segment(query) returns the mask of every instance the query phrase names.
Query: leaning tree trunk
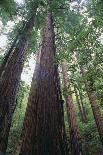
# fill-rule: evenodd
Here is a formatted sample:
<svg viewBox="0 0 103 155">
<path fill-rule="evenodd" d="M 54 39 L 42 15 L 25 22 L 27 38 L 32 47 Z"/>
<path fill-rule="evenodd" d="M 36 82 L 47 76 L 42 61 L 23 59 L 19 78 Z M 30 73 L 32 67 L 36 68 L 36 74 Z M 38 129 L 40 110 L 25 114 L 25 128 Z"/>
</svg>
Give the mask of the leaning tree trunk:
<svg viewBox="0 0 103 155">
<path fill-rule="evenodd" d="M 86 121 L 85 114 L 81 105 L 78 94 L 76 87 L 74 85 L 75 97 L 76 95 L 76 100 L 80 114 L 81 120 L 83 123 L 86 123 L 87 119 Z"/>
<path fill-rule="evenodd" d="M 0 78 L 3 72 L 7 62 L 10 56 L 13 51 L 14 48 L 19 36 L 19 33 L 14 40 L 7 54 L 6 54 L 0 67 Z"/>
<path fill-rule="evenodd" d="M 61 106 L 58 98 L 57 87 L 54 85 L 57 85 L 56 80 L 57 80 L 54 62 L 55 51 L 54 38 L 54 31 L 53 26 L 52 13 L 48 10 L 45 24 L 43 36 L 42 47 L 41 51 L 40 60 L 36 67 L 33 78 L 32 82 L 31 91 L 29 97 L 26 113 L 24 121 L 23 132 L 22 137 L 23 139 L 21 148 L 20 155 L 34 155 L 32 154 L 39 155 L 64 155 L 63 146 L 63 137 L 61 123 L 62 125 Z"/>
<path fill-rule="evenodd" d="M 10 57 L 13 53 L 13 52 L 16 47 L 17 42 L 19 39 L 22 32 L 21 33 L 21 31 L 20 29 L 14 40 L 9 50 L 5 56 L 4 57 L 2 64 L 0 66 L 0 78 L 5 69 L 5 67 Z M 24 26 L 24 24 L 22 30 L 23 32 Z"/>
<path fill-rule="evenodd" d="M 15 50 L 12 55 L 8 61 L 3 74 L 0 80 L 0 151 L 3 153 L 5 153 L 7 146 L 9 132 L 12 120 L 13 113 L 16 105 L 15 106 L 16 95 L 18 90 L 19 82 L 20 84 L 20 79 L 22 71 L 25 58 L 27 52 L 26 51 L 28 43 L 28 33 L 30 33 L 34 25 L 35 18 L 36 12 L 35 12 L 28 21 L 26 25 L 25 26 L 24 30 L 16 47 Z"/>
<path fill-rule="evenodd" d="M 68 119 L 70 131 L 71 148 L 71 151 L 72 155 L 80 155 L 82 154 L 80 140 L 79 128 L 78 128 L 76 116 L 74 109 L 73 101 L 72 96 L 67 93 L 69 90 L 69 92 L 71 91 L 70 88 L 70 82 L 67 71 L 68 70 L 67 68 L 67 64 L 65 60 L 62 62 L 62 70 L 64 82 L 64 87 L 66 92 L 65 97 L 67 109 Z"/>
<path fill-rule="evenodd" d="M 94 117 L 97 127 L 101 141 L 101 142 L 103 146 L 103 118 L 100 111 L 98 104 L 97 106 L 96 96 L 94 92 L 92 91 L 91 86 L 90 86 L 88 81 L 86 80 L 84 80 L 86 91 L 90 102 Z M 80 70 L 82 77 L 85 77 L 85 72 L 83 66 L 80 66 Z"/>
</svg>

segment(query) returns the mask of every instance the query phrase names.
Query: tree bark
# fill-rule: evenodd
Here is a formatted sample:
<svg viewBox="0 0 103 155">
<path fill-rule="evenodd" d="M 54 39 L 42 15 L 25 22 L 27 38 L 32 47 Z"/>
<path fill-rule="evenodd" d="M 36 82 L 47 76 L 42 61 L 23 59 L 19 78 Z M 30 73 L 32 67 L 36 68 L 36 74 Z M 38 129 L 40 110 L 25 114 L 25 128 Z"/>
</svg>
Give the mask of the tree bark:
<svg viewBox="0 0 103 155">
<path fill-rule="evenodd" d="M 69 90 L 69 92 L 71 91 L 70 86 L 70 82 L 67 71 L 68 71 L 67 66 L 67 64 L 65 60 L 62 62 L 62 70 L 64 82 L 64 87 L 66 92 L 65 97 L 66 105 L 67 109 L 68 119 L 70 131 L 71 148 L 71 154 L 74 155 L 80 155 L 82 154 L 80 140 L 80 136 L 79 129 L 77 124 L 78 124 L 76 119 L 76 115 L 74 110 L 73 99 L 72 101 L 72 96 L 67 93 Z"/>
<path fill-rule="evenodd" d="M 21 33 L 21 31 L 20 29 L 14 40 L 7 54 L 6 54 L 0 67 L 0 78 L 2 74 L 9 59 L 11 55 L 12 53 L 13 55 L 13 52 L 16 46 L 17 42 L 19 39 L 22 32 Z M 22 30 L 23 32 L 24 26 L 24 24 Z"/>
<path fill-rule="evenodd" d="M 61 105 L 60 105 L 57 87 L 58 86 L 57 81 L 57 68 L 55 68 L 54 60 L 55 52 L 55 45 L 54 32 L 52 14 L 49 10 L 47 13 L 47 17 L 46 17 L 44 30 L 42 43 L 42 47 L 41 51 L 39 64 L 36 65 L 36 67 L 33 78 L 32 83 L 31 90 L 29 98 L 25 117 L 24 122 L 23 133 L 22 135 L 23 139 L 21 148 L 20 155 L 34 155 L 32 154 L 39 155 L 64 155 L 63 146 L 62 126 Z"/>
<path fill-rule="evenodd" d="M 14 40 L 11 46 L 11 47 L 8 52 L 5 56 L 2 63 L 0 67 L 0 78 L 3 72 L 7 62 L 10 56 L 13 51 L 14 48 L 19 36 L 19 33 Z"/>
<path fill-rule="evenodd" d="M 61 91 L 60 80 L 58 68 L 58 65 L 55 65 L 55 87 L 57 90 L 58 97 L 58 101 L 60 104 L 60 109 L 57 110 L 59 110 L 59 114 L 61 126 L 62 131 L 63 145 L 63 149 L 64 153 L 62 153 L 67 155 L 68 153 L 68 145 L 67 138 L 65 130 L 64 115 L 64 100 L 63 100 Z"/>
<path fill-rule="evenodd" d="M 5 69 L 4 73 L 2 75 L 0 82 L 0 151 L 5 154 L 7 146 L 8 139 L 10 127 L 11 125 L 13 113 L 16 105 L 15 102 L 18 89 L 20 81 L 20 79 L 22 71 L 25 58 L 27 52 L 26 51 L 28 44 L 28 35 L 31 31 L 34 25 L 35 17 L 36 13 L 34 10 L 34 13 L 28 21 L 26 25 L 25 26 L 24 30 L 16 47 L 12 55 L 8 61 L 6 66 Z"/>
</svg>

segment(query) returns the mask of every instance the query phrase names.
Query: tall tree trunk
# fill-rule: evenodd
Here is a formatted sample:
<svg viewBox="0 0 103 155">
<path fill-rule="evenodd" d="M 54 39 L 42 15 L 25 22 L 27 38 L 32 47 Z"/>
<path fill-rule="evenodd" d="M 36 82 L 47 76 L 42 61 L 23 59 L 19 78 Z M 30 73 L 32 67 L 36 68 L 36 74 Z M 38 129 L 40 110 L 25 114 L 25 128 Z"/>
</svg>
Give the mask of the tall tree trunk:
<svg viewBox="0 0 103 155">
<path fill-rule="evenodd" d="M 21 31 L 20 29 L 14 40 L 7 54 L 6 54 L 0 67 L 0 78 L 3 72 L 7 62 L 11 55 L 11 53 L 12 55 L 15 48 L 16 48 L 16 44 L 19 39 L 22 32 L 21 33 Z M 22 30 L 23 32 L 24 26 L 24 24 Z"/>
<path fill-rule="evenodd" d="M 78 88 L 79 95 L 80 97 L 81 105 L 83 112 L 86 123 L 88 121 L 86 112 L 84 104 L 83 99 L 82 91 Z"/>
<path fill-rule="evenodd" d="M 86 123 L 86 120 L 84 112 L 80 102 L 77 90 L 75 86 L 74 85 L 75 97 L 76 95 L 76 100 L 80 114 L 81 120 L 83 123 Z"/>
<path fill-rule="evenodd" d="M 26 51 L 28 43 L 28 33 L 30 33 L 34 25 L 35 18 L 36 12 L 34 11 L 35 12 L 28 21 L 26 25 L 25 26 L 24 30 L 16 47 L 15 50 L 10 58 L 7 63 L 6 68 L 5 66 L 5 71 L 2 75 L 2 77 L 0 81 L 0 151 L 3 153 L 5 153 L 7 146 L 9 132 L 12 120 L 13 113 L 16 105 L 15 104 L 16 96 L 18 89 L 19 84 L 24 62 L 26 54 Z"/>
<path fill-rule="evenodd" d="M 96 96 L 94 92 L 92 91 L 91 86 L 90 86 L 88 81 L 86 80 L 84 80 L 86 91 L 90 102 L 94 117 L 97 127 L 101 141 L 101 142 L 103 146 L 103 118 L 100 111 L 98 104 L 97 106 Z M 82 77 L 85 77 L 85 72 L 83 66 L 80 66 L 80 70 Z"/>
<path fill-rule="evenodd" d="M 57 89 L 58 99 L 58 103 L 60 103 L 60 107 L 59 111 L 61 111 L 59 113 L 60 117 L 60 121 L 61 125 L 62 133 L 63 142 L 64 152 L 63 154 L 67 154 L 68 152 L 68 145 L 67 138 L 65 130 L 64 115 L 64 100 L 63 100 L 61 91 L 60 80 L 59 74 L 58 67 L 59 66 L 55 65 L 55 88 Z"/>
<path fill-rule="evenodd" d="M 43 37 L 41 53 L 40 57 L 40 61 L 38 65 L 36 65 L 36 70 L 35 70 L 32 82 L 31 90 L 28 102 L 25 118 L 24 120 L 23 135 L 22 134 L 23 139 L 21 148 L 20 155 L 34 155 L 32 154 L 39 155 L 64 155 L 63 148 L 63 140 L 61 124 L 62 120 L 61 112 L 61 107 L 60 103 L 58 99 L 59 97 L 57 91 L 56 74 L 57 69 L 55 67 L 54 63 L 55 49 L 54 30 L 53 25 L 52 14 L 49 10 L 47 13 L 47 17 L 46 17 L 44 30 Z"/>
<path fill-rule="evenodd" d="M 14 48 L 19 36 L 19 33 L 14 40 L 7 54 L 6 54 L 0 67 L 0 78 L 4 70 L 4 68 L 10 56 L 13 51 Z"/>
<path fill-rule="evenodd" d="M 62 70 L 64 82 L 64 87 L 66 91 L 65 97 L 67 109 L 68 118 L 70 131 L 71 147 L 71 151 L 72 155 L 81 155 L 82 153 L 81 149 L 80 138 L 79 129 L 77 124 L 76 115 L 74 110 L 73 99 L 72 101 L 72 96 L 67 93 L 69 91 L 71 91 L 70 86 L 70 82 L 67 71 L 68 71 L 67 66 L 67 64 L 65 60 L 62 62 Z"/>
</svg>

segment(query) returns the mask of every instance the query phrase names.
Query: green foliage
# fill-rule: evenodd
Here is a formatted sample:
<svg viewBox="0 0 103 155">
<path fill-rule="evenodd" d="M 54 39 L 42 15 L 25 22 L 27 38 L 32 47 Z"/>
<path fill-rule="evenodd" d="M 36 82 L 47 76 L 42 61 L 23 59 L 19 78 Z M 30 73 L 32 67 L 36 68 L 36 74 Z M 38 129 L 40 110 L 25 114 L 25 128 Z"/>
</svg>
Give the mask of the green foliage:
<svg viewBox="0 0 103 155">
<path fill-rule="evenodd" d="M 31 32 L 32 34 L 29 40 L 28 49 L 28 53 L 31 54 L 32 53 L 36 53 L 37 49 L 38 51 L 39 41 L 39 32 L 37 31 L 32 30 L 34 31 Z"/>
<path fill-rule="evenodd" d="M 90 108 L 89 106 L 88 111 L 88 121 L 89 119 L 88 123 L 84 124 L 83 125 L 80 121 L 80 128 L 82 139 L 84 153 L 85 151 L 86 155 L 88 151 L 88 155 L 90 155 L 98 153 L 98 151 L 102 152 L 102 146 L 100 142 L 100 138 L 97 130 L 96 125 L 93 118 L 92 114 L 89 108 Z"/>
<path fill-rule="evenodd" d="M 1 0 L 0 3 L 0 17 L 1 17 L 3 22 L 5 23 L 15 15 L 16 15 L 16 5 L 14 1 L 15 0 Z"/>
</svg>

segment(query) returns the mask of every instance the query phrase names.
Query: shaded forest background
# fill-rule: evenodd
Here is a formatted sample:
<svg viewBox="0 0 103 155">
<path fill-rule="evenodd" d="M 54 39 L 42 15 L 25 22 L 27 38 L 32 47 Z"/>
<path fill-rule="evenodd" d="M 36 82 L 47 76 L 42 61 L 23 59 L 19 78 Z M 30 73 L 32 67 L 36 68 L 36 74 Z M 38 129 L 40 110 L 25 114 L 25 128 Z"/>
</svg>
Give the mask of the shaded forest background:
<svg viewBox="0 0 103 155">
<path fill-rule="evenodd" d="M 13 0 L 0 0 L 0 35 L 2 36 L 1 41 L 4 36 L 6 37 L 6 41 L 3 46 L 0 47 L 0 117 L 0 151 L 5 153 L 8 155 L 18 155 L 21 149 L 22 150 L 20 155 L 23 155 L 22 151 L 24 142 L 22 138 L 26 134 L 22 133 L 27 131 L 24 122 L 24 128 L 23 123 L 26 119 L 26 115 L 30 115 L 30 111 L 26 113 L 26 108 L 29 109 L 28 103 L 35 83 L 39 85 L 42 89 L 46 87 L 46 82 L 44 80 L 44 86 L 42 81 L 38 82 L 39 77 L 38 64 L 46 66 L 48 70 L 54 65 L 59 68 L 55 70 L 55 85 L 52 86 L 52 81 L 54 72 L 50 70 L 51 85 L 47 84 L 50 91 L 54 90 L 53 86 L 56 86 L 54 94 L 57 94 L 57 98 L 59 95 L 60 105 L 55 106 L 59 109 L 58 111 L 61 112 L 60 121 L 63 121 L 62 118 L 63 117 L 65 126 L 62 130 L 65 128 L 65 133 L 66 137 L 63 135 L 66 140 L 65 145 L 64 143 L 66 151 L 64 155 L 80 155 L 81 151 L 85 155 L 103 155 L 103 81 L 103 0 L 77 0 L 72 1 L 64 0 L 26 0 L 21 3 L 19 3 Z M 44 98 L 47 98 L 47 102 L 49 103 L 48 94 L 46 97 L 45 94 L 46 90 L 38 90 L 40 97 L 44 91 Z M 21 73 L 29 77 L 33 77 L 33 79 L 28 81 L 21 78 Z M 40 78 L 48 77 L 48 73 L 40 70 Z M 40 121 L 42 125 L 42 116 L 47 117 L 42 114 L 42 104 L 40 111 L 41 112 Z M 28 62 L 32 59 L 32 64 L 33 70 L 32 72 Z M 60 134 L 56 129 L 64 125 L 57 123 L 57 128 L 55 129 L 56 133 Z M 4 145 L 2 139 L 6 137 L 8 139 Z M 43 48 L 47 42 L 48 50 L 45 46 L 44 55 L 43 52 Z M 57 112 L 51 111 L 49 112 L 56 114 L 53 118 L 57 116 Z M 6 129 L 5 124 L 10 128 L 10 132 Z M 3 137 L 3 132 L 8 133 L 7 136 Z M 35 78 L 32 73 L 35 70 L 34 74 L 38 74 Z M 53 51 L 55 52 L 51 54 L 47 51 Z M 49 105 L 44 104 L 49 110 Z M 51 11 L 53 16 L 49 18 Z M 38 129 L 38 134 L 42 132 Z M 60 109 L 58 107 L 60 106 L 64 106 Z M 40 130 L 43 127 L 40 124 Z M 40 60 L 40 53 L 42 57 Z M 41 97 L 41 104 L 43 98 Z M 64 114 L 61 113 L 63 109 Z M 50 99 L 52 100 L 52 94 Z M 37 144 L 39 148 L 39 143 L 37 143 Z M 39 153 L 35 155 L 41 155 Z M 43 155 L 47 155 L 45 152 Z M 57 77 L 59 73 L 59 78 Z M 52 102 L 57 102 L 53 100 Z M 48 93 L 50 95 L 49 90 Z M 59 154 L 63 155 L 63 153 Z M 55 51 L 56 46 L 56 53 Z M 51 127 L 52 129 L 52 122 Z"/>
</svg>

